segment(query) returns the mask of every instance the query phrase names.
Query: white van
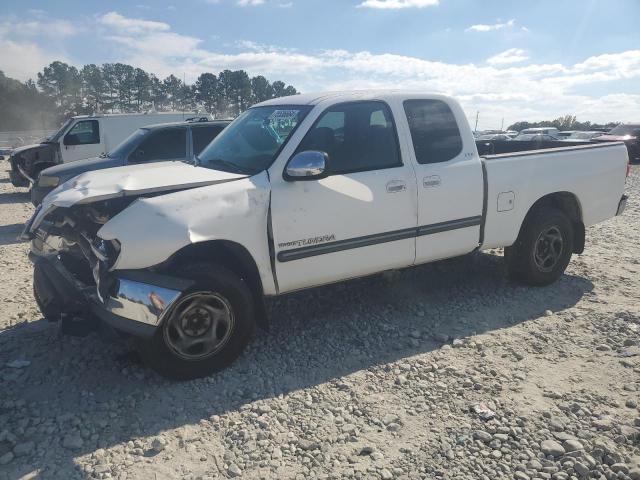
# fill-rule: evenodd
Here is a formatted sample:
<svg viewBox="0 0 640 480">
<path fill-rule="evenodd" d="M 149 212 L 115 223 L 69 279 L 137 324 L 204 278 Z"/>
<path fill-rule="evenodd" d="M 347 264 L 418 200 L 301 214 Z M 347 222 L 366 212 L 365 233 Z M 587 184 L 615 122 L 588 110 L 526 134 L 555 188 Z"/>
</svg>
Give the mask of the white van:
<svg viewBox="0 0 640 480">
<path fill-rule="evenodd" d="M 99 156 L 108 152 L 124 140 L 135 130 L 146 125 L 181 121 L 203 115 L 192 112 L 167 112 L 165 113 L 107 114 L 76 116 L 69 119 L 52 135 L 44 139 L 38 144 L 21 147 L 14 150 L 10 158 L 11 166 L 10 176 L 13 186 L 27 186 L 35 180 L 40 171 L 51 166 Z"/>
</svg>

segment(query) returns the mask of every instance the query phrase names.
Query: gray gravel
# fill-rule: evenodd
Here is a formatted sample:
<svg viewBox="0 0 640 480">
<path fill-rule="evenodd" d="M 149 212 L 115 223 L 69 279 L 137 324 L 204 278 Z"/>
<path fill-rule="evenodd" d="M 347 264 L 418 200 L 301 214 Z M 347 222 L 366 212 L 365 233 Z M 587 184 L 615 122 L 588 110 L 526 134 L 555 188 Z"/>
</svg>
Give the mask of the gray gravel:
<svg viewBox="0 0 640 480">
<path fill-rule="evenodd" d="M 635 167 L 627 186 L 631 199 L 626 215 L 589 229 L 586 254 L 574 258 L 565 276 L 554 286 L 536 289 L 516 286 L 505 280 L 500 250 L 282 297 L 271 303 L 271 332 L 260 334 L 240 360 L 229 369 L 210 378 L 184 383 L 166 382 L 140 364 L 129 342 L 93 334 L 83 339 L 60 337 L 55 326 L 41 319 L 31 293 L 31 267 L 26 257 L 28 248 L 14 239 L 33 210 L 24 191 L 12 188 L 4 173 L 0 174 L 0 466 L 0 480 L 20 478 L 211 479 L 215 478 L 356 479 L 640 479 L 640 202 L 640 167 Z"/>
</svg>

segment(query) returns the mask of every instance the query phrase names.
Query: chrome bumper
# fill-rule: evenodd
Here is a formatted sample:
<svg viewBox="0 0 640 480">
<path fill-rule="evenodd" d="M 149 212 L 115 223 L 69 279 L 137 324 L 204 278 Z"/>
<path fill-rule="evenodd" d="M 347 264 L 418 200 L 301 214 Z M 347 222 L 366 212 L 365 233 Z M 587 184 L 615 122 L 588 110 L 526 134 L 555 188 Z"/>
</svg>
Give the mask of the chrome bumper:
<svg viewBox="0 0 640 480">
<path fill-rule="evenodd" d="M 181 295 L 181 291 L 127 279 L 115 277 L 114 292 L 105 299 L 104 308 L 112 314 L 149 325 L 158 326 L 162 320 L 164 315 Z"/>
<path fill-rule="evenodd" d="M 65 266 L 60 256 L 41 255 L 31 252 L 30 257 L 36 270 L 36 276 L 46 278 L 46 283 L 50 289 L 50 297 L 59 302 L 62 311 L 71 306 L 67 299 L 73 299 L 73 308 L 76 312 L 82 304 L 104 322 L 119 330 L 136 335 L 145 336 L 152 335 L 181 294 L 193 285 L 191 281 L 142 270 L 124 270 L 101 275 L 100 284 L 101 295 L 99 295 L 96 286 L 84 283 Z"/>
<path fill-rule="evenodd" d="M 626 208 L 628 197 L 627 195 L 623 195 L 620 201 L 617 209 L 616 216 L 622 215 L 622 214 Z"/>
</svg>

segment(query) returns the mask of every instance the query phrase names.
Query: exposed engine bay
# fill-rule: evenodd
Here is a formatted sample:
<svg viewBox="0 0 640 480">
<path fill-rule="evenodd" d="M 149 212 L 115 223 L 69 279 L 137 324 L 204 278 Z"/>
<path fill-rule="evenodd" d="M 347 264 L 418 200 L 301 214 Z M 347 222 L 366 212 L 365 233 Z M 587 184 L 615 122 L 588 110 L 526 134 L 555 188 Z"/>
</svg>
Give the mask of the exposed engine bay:
<svg viewBox="0 0 640 480">
<path fill-rule="evenodd" d="M 39 256 L 57 256 L 67 269 L 86 286 L 98 287 L 96 291 L 101 300 L 108 285 L 104 285 L 105 274 L 114 265 L 120 250 L 120 246 L 117 240 L 103 240 L 97 234 L 101 227 L 135 200 L 135 197 L 121 197 L 88 204 L 79 205 L 67 208 L 58 208 L 45 218 L 34 233 L 32 240 L 32 254 Z"/>
</svg>

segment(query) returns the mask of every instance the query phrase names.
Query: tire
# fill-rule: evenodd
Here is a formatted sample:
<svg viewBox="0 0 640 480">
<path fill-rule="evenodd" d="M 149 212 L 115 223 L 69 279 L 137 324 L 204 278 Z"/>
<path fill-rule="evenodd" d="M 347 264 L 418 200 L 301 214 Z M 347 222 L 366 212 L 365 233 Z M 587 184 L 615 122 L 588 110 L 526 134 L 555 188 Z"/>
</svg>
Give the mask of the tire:
<svg viewBox="0 0 640 480">
<path fill-rule="evenodd" d="M 54 298 L 50 298 L 50 296 L 46 295 L 46 287 L 42 291 L 43 287 L 42 282 L 46 282 L 47 280 L 38 276 L 34 269 L 33 286 L 33 292 L 36 303 L 43 317 L 49 321 L 57 321 L 61 318 L 62 310 Z"/>
<path fill-rule="evenodd" d="M 172 380 L 188 380 L 208 376 L 229 366 L 243 351 L 255 332 L 255 319 L 253 297 L 246 283 L 237 275 L 227 268 L 207 263 L 194 263 L 186 266 L 177 272 L 177 276 L 195 281 L 194 286 L 183 293 L 168 312 L 153 337 L 146 339 L 138 339 L 138 349 L 144 362 L 161 375 Z"/>
<path fill-rule="evenodd" d="M 505 258 L 510 277 L 525 284 L 533 286 L 543 286 L 551 284 L 563 274 L 570 261 L 574 246 L 574 230 L 571 222 L 564 213 L 554 208 L 542 208 L 528 214 L 518 237 L 513 246 L 505 249 Z"/>
</svg>

